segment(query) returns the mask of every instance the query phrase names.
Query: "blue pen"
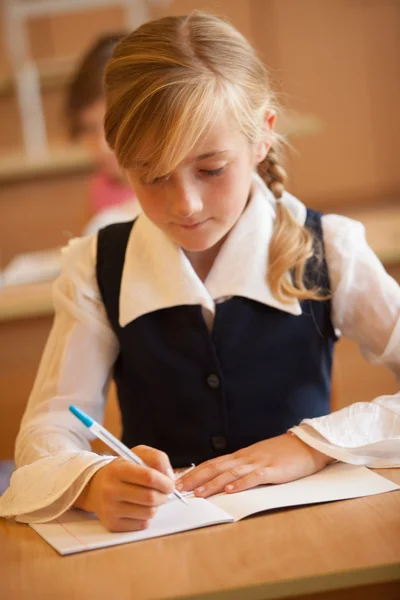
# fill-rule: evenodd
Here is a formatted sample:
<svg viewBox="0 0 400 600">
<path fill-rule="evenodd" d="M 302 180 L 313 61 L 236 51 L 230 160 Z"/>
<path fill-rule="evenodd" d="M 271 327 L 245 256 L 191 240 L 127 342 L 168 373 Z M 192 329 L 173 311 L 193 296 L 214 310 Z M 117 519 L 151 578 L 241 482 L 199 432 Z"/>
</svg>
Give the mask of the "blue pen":
<svg viewBox="0 0 400 600">
<path fill-rule="evenodd" d="M 70 405 L 69 409 L 93 434 L 117 454 L 128 461 L 132 461 L 139 465 L 146 466 L 142 459 L 132 452 L 132 451 L 116 438 L 102 426 L 94 420 L 83 411 L 73 405 Z M 189 504 L 177 490 L 173 491 L 174 495 L 185 504 Z"/>
</svg>

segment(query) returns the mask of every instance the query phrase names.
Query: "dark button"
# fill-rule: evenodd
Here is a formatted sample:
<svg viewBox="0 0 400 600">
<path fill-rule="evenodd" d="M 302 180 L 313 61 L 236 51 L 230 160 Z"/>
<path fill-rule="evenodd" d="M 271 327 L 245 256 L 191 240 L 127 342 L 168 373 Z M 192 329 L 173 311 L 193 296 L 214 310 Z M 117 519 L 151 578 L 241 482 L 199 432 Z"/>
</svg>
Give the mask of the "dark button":
<svg viewBox="0 0 400 600">
<path fill-rule="evenodd" d="M 226 449 L 227 445 L 227 439 L 223 436 L 217 435 L 212 437 L 212 445 L 215 451 L 222 451 Z"/>
<path fill-rule="evenodd" d="M 215 374 L 209 374 L 207 378 L 207 382 L 210 388 L 215 389 L 219 388 L 220 384 L 220 380 L 218 376 Z"/>
</svg>

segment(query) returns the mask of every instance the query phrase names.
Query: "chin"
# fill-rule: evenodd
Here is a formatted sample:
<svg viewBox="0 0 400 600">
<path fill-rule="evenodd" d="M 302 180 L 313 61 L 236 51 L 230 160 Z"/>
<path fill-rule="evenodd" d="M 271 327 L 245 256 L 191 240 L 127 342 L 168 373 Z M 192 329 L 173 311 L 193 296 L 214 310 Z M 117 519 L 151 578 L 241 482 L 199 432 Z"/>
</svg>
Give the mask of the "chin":
<svg viewBox="0 0 400 600">
<path fill-rule="evenodd" d="M 201 238 L 195 239 L 195 236 L 191 239 L 184 239 L 183 236 L 179 239 L 176 239 L 176 243 L 184 250 L 190 252 L 203 252 L 208 250 L 214 246 L 220 239 L 214 239 L 214 235 L 212 238 L 209 236 Z"/>
<path fill-rule="evenodd" d="M 211 245 L 204 245 L 188 244 L 180 243 L 178 242 L 179 246 L 185 251 L 188 252 L 197 253 L 204 252 L 208 250 L 213 246 Z"/>
</svg>

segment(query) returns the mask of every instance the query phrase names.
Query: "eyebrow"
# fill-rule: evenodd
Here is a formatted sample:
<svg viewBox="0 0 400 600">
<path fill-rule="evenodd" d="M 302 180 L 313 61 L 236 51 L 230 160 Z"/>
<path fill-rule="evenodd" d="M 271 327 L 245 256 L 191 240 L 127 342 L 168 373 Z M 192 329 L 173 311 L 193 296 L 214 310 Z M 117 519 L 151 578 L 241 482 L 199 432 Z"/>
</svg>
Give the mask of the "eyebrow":
<svg viewBox="0 0 400 600">
<path fill-rule="evenodd" d="M 192 160 L 197 161 L 198 161 L 213 157 L 218 156 L 229 154 L 229 150 L 222 150 L 220 151 L 212 151 L 201 155 L 196 157 Z"/>
<path fill-rule="evenodd" d="M 214 157 L 220 157 L 231 154 L 230 150 L 217 150 L 215 151 L 211 151 L 193 158 L 191 162 L 195 162 Z M 138 161 L 134 163 L 133 168 L 145 168 L 149 166 L 149 164 L 150 163 Z"/>
</svg>

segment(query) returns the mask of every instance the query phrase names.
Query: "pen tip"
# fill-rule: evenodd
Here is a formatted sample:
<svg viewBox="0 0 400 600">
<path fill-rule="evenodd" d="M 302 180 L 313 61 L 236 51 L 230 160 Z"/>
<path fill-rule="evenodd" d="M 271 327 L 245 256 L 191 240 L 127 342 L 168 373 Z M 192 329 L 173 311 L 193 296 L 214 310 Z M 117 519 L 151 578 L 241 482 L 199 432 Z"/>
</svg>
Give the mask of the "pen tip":
<svg viewBox="0 0 400 600">
<path fill-rule="evenodd" d="M 181 493 L 176 490 L 174 490 L 174 494 L 176 498 L 177 498 L 185 504 L 188 505 L 188 503 L 186 499 L 185 499 Z"/>
</svg>

